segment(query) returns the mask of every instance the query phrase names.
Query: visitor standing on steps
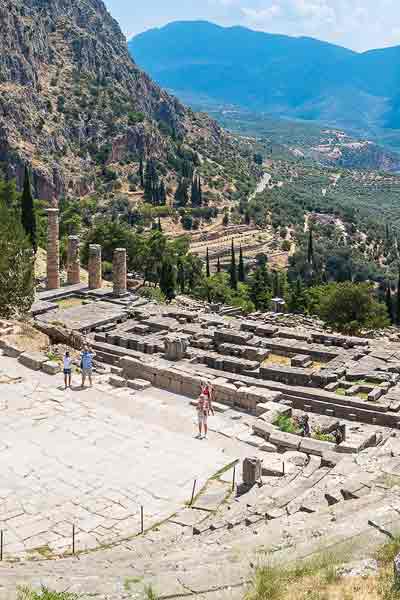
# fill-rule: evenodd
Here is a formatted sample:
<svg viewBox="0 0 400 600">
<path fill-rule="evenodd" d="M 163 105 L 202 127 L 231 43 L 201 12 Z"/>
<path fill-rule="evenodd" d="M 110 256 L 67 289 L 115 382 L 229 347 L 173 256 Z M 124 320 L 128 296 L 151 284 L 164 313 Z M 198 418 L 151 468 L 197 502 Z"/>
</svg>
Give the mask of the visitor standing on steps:
<svg viewBox="0 0 400 600">
<path fill-rule="evenodd" d="M 92 387 L 92 381 L 93 363 L 94 355 L 89 346 L 85 344 L 85 345 L 81 354 L 81 363 L 80 363 L 82 378 L 82 382 L 81 387 L 84 388 L 85 384 L 86 376 L 89 380 L 90 387 Z"/>
<path fill-rule="evenodd" d="M 66 351 L 64 356 L 63 363 L 64 380 L 65 388 L 69 387 L 71 388 L 72 363 L 69 351 Z"/>
<path fill-rule="evenodd" d="M 199 433 L 197 437 L 199 439 L 203 439 L 203 429 L 204 431 L 204 438 L 207 439 L 208 427 L 208 417 L 210 413 L 214 416 L 214 410 L 212 404 L 212 398 L 213 392 L 211 384 L 207 381 L 201 383 L 201 391 L 197 406 L 198 417 L 198 421 Z"/>
</svg>

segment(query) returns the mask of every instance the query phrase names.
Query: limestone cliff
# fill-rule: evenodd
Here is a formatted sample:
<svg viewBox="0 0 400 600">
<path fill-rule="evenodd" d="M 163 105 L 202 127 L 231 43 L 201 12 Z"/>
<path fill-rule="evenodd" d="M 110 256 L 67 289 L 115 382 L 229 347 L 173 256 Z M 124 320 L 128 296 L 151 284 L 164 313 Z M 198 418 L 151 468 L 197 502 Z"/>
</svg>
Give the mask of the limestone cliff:
<svg viewBox="0 0 400 600">
<path fill-rule="evenodd" d="M 25 163 L 32 165 L 34 187 L 38 196 L 49 200 L 65 195 L 84 195 L 94 189 L 97 181 L 107 174 L 107 165 L 135 163 L 140 155 L 157 158 L 166 165 L 165 170 L 174 172 L 177 149 L 195 150 L 214 159 L 222 153 L 226 161 L 240 161 L 238 172 L 250 169 L 246 153 L 241 152 L 237 143 L 220 129 L 216 123 L 204 115 L 196 115 L 156 85 L 137 66 L 129 55 L 125 40 L 116 21 L 111 17 L 100 0 L 0 0 L 0 168 L 9 177 L 15 177 L 20 186 Z"/>
</svg>

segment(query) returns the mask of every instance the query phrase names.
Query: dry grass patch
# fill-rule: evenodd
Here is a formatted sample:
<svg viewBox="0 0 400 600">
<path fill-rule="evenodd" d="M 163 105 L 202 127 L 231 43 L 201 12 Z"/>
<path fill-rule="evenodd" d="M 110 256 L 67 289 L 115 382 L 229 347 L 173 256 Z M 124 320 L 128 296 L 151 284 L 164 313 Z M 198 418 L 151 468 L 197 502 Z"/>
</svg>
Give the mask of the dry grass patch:
<svg viewBox="0 0 400 600">
<path fill-rule="evenodd" d="M 83 300 L 79 298 L 78 298 L 70 297 L 72 298 L 67 298 L 61 299 L 57 301 L 56 302 L 60 309 L 67 309 L 72 308 L 83 305 Z"/>
<path fill-rule="evenodd" d="M 263 361 L 262 365 L 266 366 L 271 365 L 276 366 L 274 365 L 286 366 L 290 366 L 292 360 L 288 357 L 283 356 L 276 354 L 271 353 L 265 361 Z"/>
<path fill-rule="evenodd" d="M 15 326 L 14 333 L 4 337 L 3 339 L 16 347 L 23 352 L 45 351 L 48 349 L 50 342 L 48 336 L 35 329 L 30 323 L 24 322 L 11 323 Z"/>
<path fill-rule="evenodd" d="M 393 559 L 400 551 L 400 536 L 382 546 L 375 555 L 378 563 L 378 575 L 358 576 L 342 576 L 339 567 L 351 559 L 350 554 L 346 559 L 343 555 L 339 557 L 332 554 L 323 554 L 307 561 L 303 561 L 291 567 L 279 566 L 266 564 L 259 567 L 256 571 L 250 588 L 245 596 L 245 600 L 400 600 L 400 587 L 396 586 L 393 571 Z"/>
</svg>

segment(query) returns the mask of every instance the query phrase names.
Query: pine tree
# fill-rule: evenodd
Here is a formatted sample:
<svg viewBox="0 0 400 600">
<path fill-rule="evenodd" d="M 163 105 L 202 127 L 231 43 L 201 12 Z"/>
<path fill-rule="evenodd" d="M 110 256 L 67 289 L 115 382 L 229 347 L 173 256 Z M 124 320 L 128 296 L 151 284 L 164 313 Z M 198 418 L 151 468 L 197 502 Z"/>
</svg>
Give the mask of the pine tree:
<svg viewBox="0 0 400 600">
<path fill-rule="evenodd" d="M 168 260 L 163 261 L 161 268 L 159 285 L 161 290 L 165 296 L 169 303 L 175 296 L 176 279 L 174 267 L 170 260 L 166 259 Z"/>
<path fill-rule="evenodd" d="M 184 266 L 181 260 L 179 260 L 178 265 L 177 280 L 177 284 L 179 287 L 182 294 L 186 293 L 185 292 L 185 273 Z"/>
<path fill-rule="evenodd" d="M 244 283 L 246 278 L 245 273 L 244 261 L 243 257 L 242 246 L 240 246 L 239 259 L 238 274 L 238 278 L 239 282 Z"/>
<path fill-rule="evenodd" d="M 20 220 L 13 209 L 8 208 L 4 202 L 0 200 L 0 317 L 5 319 L 16 318 L 28 313 L 34 300 L 34 255 L 29 237 L 27 236 Z"/>
<path fill-rule="evenodd" d="M 210 276 L 210 269 L 209 252 L 208 248 L 207 246 L 206 255 L 206 277 L 209 278 Z"/>
<path fill-rule="evenodd" d="M 220 259 L 218 256 L 217 261 L 217 272 L 218 274 L 221 273 L 221 268 Z"/>
<path fill-rule="evenodd" d="M 31 189 L 29 173 L 27 166 L 25 169 L 24 185 L 21 200 L 21 220 L 23 227 L 35 253 L 37 250 L 37 242 L 36 219 Z"/>
<path fill-rule="evenodd" d="M 144 172 L 143 159 L 141 155 L 139 165 L 139 171 L 140 185 L 143 190 L 144 187 Z"/>
<path fill-rule="evenodd" d="M 313 234 L 312 227 L 310 227 L 309 232 L 308 251 L 307 259 L 309 264 L 312 265 L 314 264 L 314 253 Z"/>
<path fill-rule="evenodd" d="M 230 276 L 230 286 L 233 290 L 237 290 L 237 276 L 236 259 L 235 255 L 234 242 L 232 238 L 231 255 Z"/>
<path fill-rule="evenodd" d="M 386 288 L 386 304 L 390 321 L 393 323 L 393 306 L 392 299 L 390 282 L 388 282 Z"/>
</svg>

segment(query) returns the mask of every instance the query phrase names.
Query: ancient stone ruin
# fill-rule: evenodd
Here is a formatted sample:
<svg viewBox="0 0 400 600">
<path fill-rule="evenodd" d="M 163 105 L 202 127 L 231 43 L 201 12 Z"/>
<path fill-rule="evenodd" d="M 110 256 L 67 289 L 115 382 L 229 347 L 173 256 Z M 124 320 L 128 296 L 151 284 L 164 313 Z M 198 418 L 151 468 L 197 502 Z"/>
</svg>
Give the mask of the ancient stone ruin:
<svg viewBox="0 0 400 600">
<path fill-rule="evenodd" d="M 120 558 L 139 549 L 152 547 L 148 565 L 137 551 L 137 568 L 148 575 L 155 555 L 169 556 L 164 575 L 183 593 L 180 582 L 191 585 L 184 565 L 178 576 L 175 565 L 200 553 L 209 559 L 206 585 L 242 587 L 248 579 L 249 555 L 255 563 L 261 547 L 273 548 L 273 556 L 286 561 L 296 556 L 309 556 L 327 546 L 357 542 L 359 552 L 382 543 L 382 537 L 399 520 L 400 444 L 400 336 L 372 338 L 337 335 L 327 330 L 322 322 L 305 317 L 269 312 L 243 316 L 234 308 L 202 304 L 182 297 L 167 305 L 155 304 L 127 287 L 126 250 L 117 248 L 114 255 L 113 287 L 102 285 L 101 246 L 89 246 L 89 284 L 78 281 L 79 241 L 74 235 L 68 239 L 68 282 L 60 288 L 57 249 L 58 212 L 49 211 L 49 289 L 38 292 L 31 313 L 37 327 L 56 342 L 79 350 L 85 340 L 95 352 L 94 389 L 88 390 L 62 390 L 61 366 L 44 352 L 22 352 L 13 342 L 2 342 L 3 354 L 14 361 L 16 375 L 24 374 L 26 381 L 3 387 L 5 426 L 14 428 L 12 436 L 6 436 L 8 454 L 15 439 L 15 468 L 7 474 L 7 485 L 12 486 L 13 502 L 5 501 L 2 514 L 16 541 L 7 543 L 8 558 L 30 557 L 44 547 L 56 558 L 71 553 L 71 523 L 80 531 L 77 543 L 86 552 L 107 548 L 107 562 L 116 547 Z M 198 423 L 197 407 L 200 390 L 206 380 L 212 386 L 214 415 L 208 417 L 208 440 L 196 438 Z M 220 572 L 219 565 L 231 562 L 225 548 L 244 547 L 242 568 Z M 99 572 L 96 553 L 88 552 L 84 572 Z M 45 502 L 37 503 L 37 490 L 43 487 Z M 76 354 L 74 379 L 79 378 L 79 353 Z M 27 369 L 40 379 L 31 382 Z M 54 385 L 48 382 L 54 372 Z"/>
</svg>

